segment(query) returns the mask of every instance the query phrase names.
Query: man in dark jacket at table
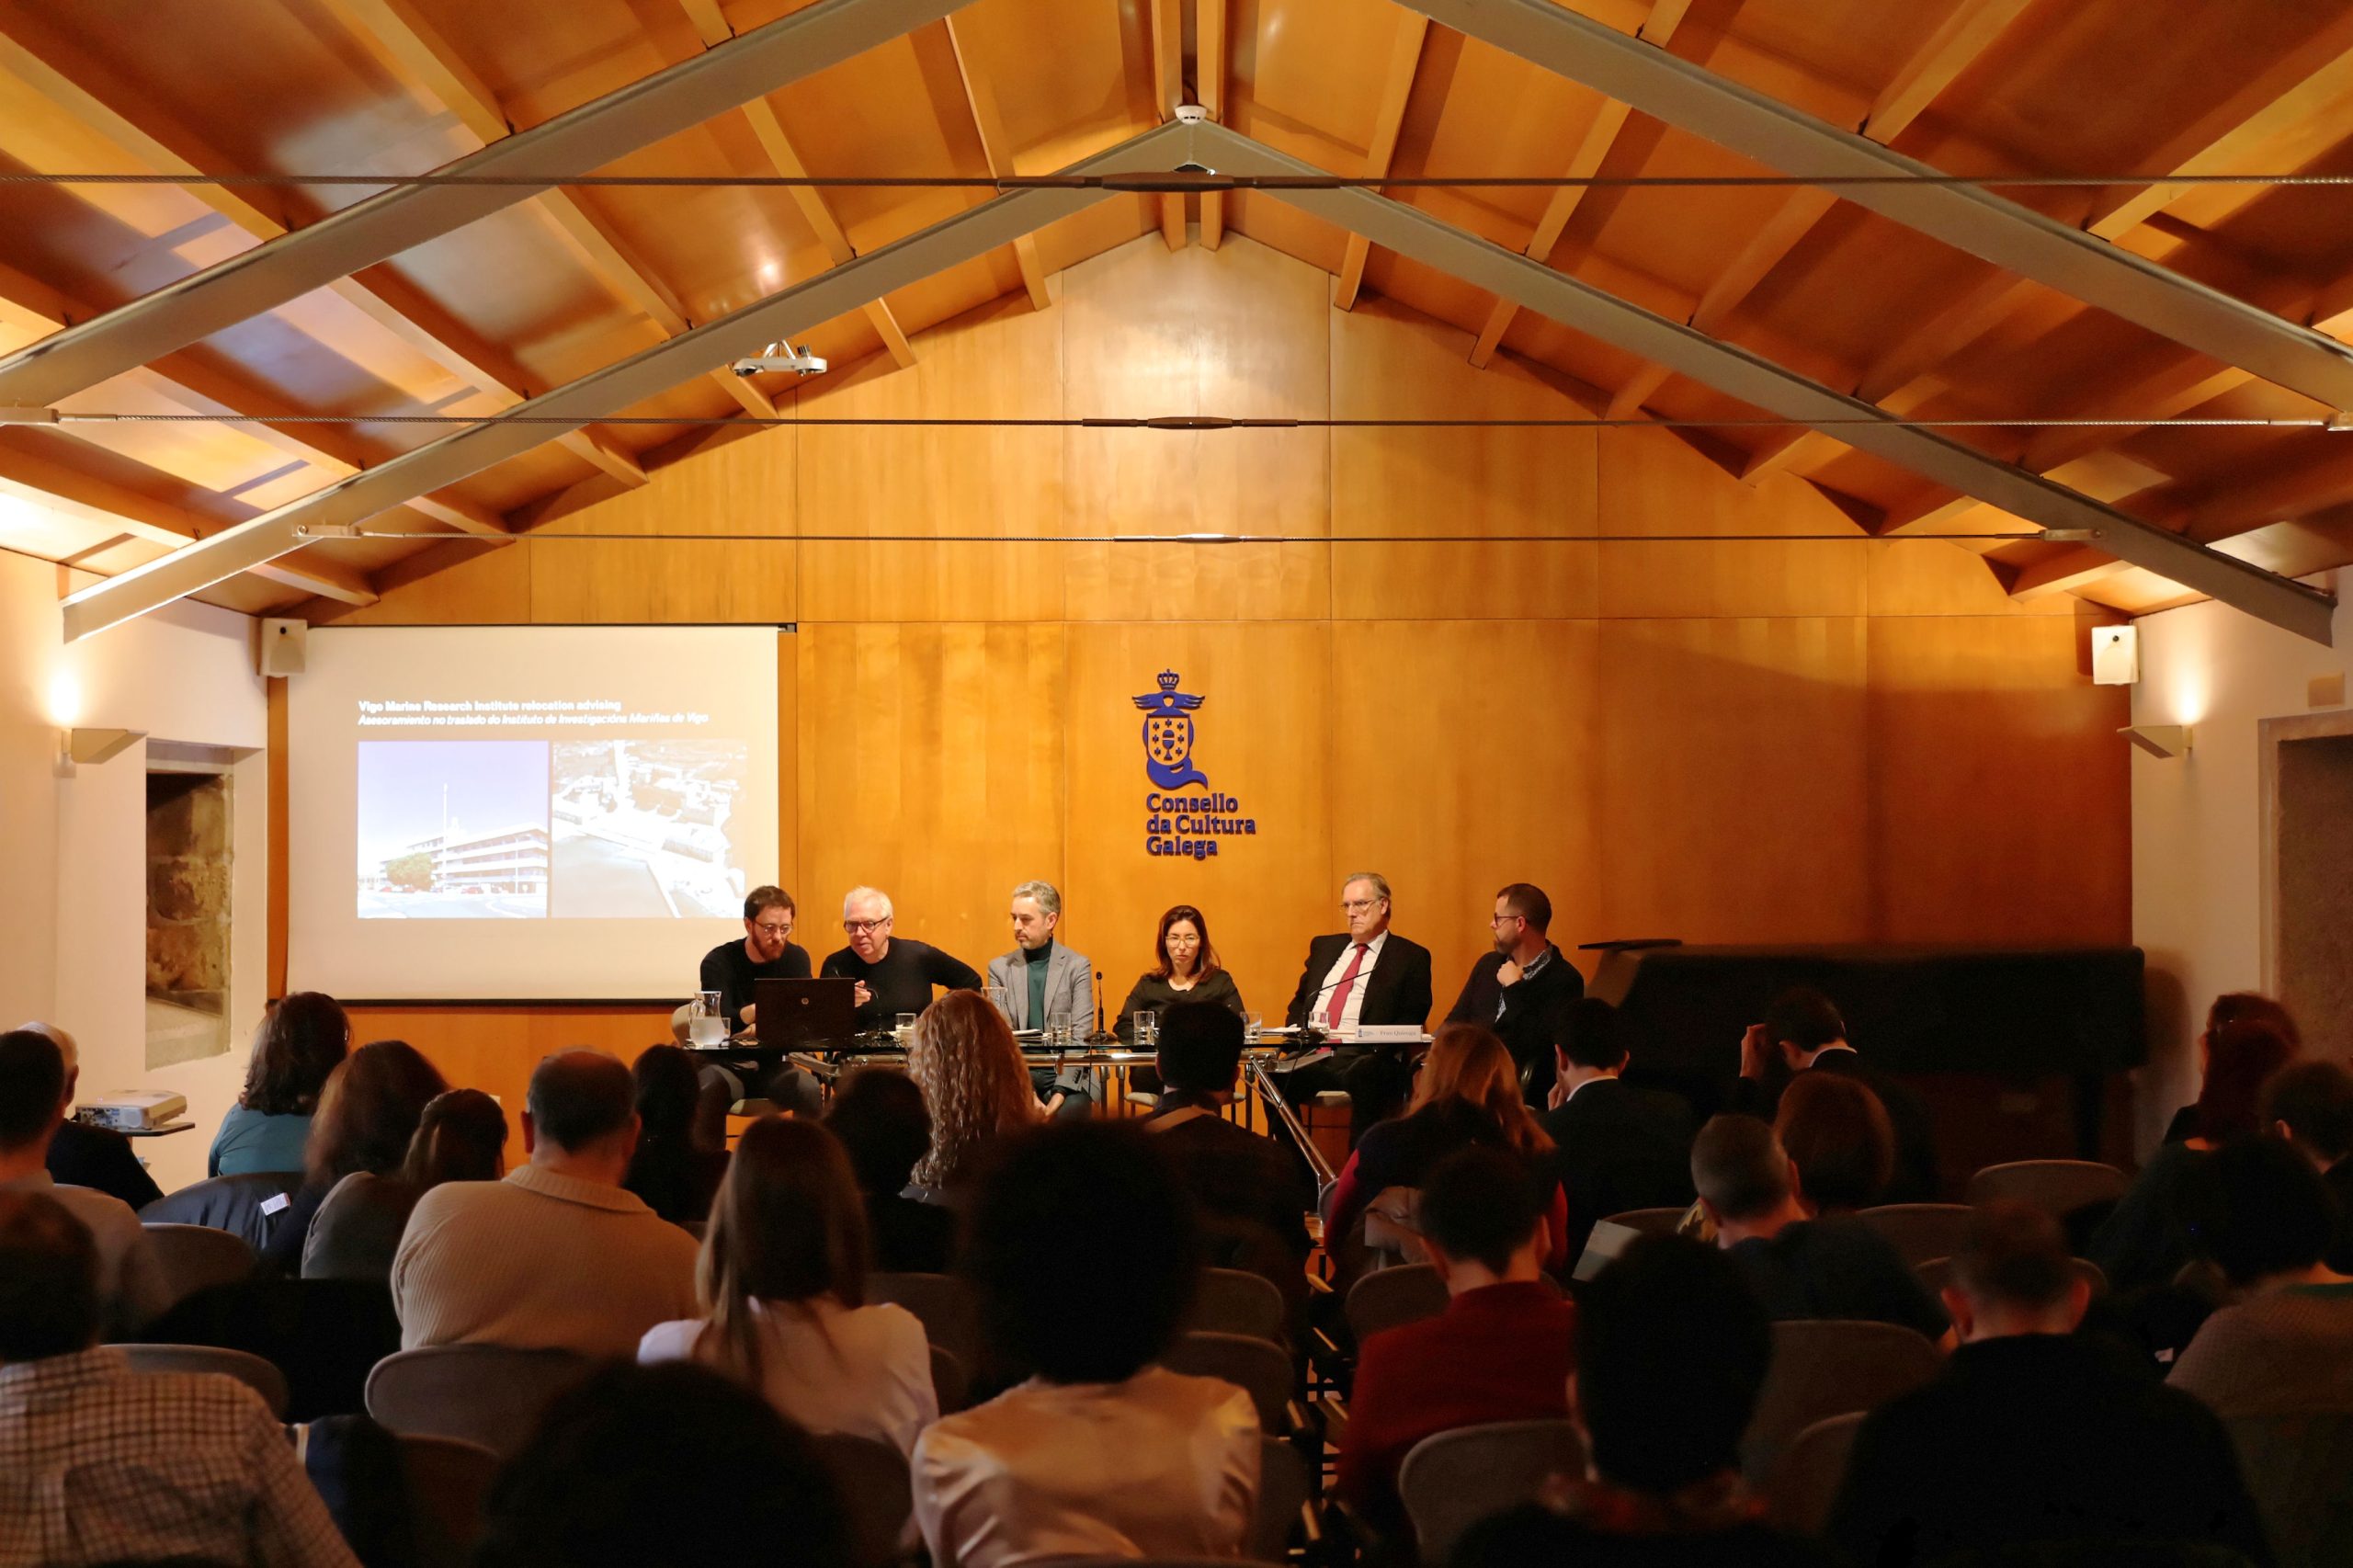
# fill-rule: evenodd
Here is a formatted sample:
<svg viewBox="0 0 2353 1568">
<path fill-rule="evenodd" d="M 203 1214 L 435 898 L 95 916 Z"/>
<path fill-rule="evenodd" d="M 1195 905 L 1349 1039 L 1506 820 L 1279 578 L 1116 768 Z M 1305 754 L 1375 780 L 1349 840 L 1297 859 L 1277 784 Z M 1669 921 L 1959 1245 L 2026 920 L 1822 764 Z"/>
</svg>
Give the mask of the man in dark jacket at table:
<svg viewBox="0 0 2353 1568">
<path fill-rule="evenodd" d="M 1544 1105 L 1552 1081 L 1555 1016 L 1579 1000 L 1585 992 L 1581 973 L 1548 937 L 1552 905 L 1544 892 L 1529 883 L 1516 882 L 1499 890 L 1490 924 L 1494 950 L 1477 960 L 1446 1021 L 1483 1024 L 1498 1035 L 1519 1065 L 1529 1103 Z"/>
</svg>

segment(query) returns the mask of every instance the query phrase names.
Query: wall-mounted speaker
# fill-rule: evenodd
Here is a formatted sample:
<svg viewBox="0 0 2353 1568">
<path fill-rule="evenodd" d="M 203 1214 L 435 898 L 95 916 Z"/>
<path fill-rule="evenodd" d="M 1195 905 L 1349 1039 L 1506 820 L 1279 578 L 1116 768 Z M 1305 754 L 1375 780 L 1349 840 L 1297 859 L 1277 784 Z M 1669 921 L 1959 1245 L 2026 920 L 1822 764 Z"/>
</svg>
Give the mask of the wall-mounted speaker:
<svg viewBox="0 0 2353 1568">
<path fill-rule="evenodd" d="M 300 619 L 264 619 L 259 622 L 257 664 L 260 674 L 266 676 L 290 676 L 303 673 L 307 660 L 306 647 L 307 623 Z"/>
<path fill-rule="evenodd" d="M 2130 686 L 2137 683 L 2140 676 L 2136 627 L 2129 624 L 2115 626 L 2095 626 L 2090 632 L 2093 681 L 2099 685 Z"/>
</svg>

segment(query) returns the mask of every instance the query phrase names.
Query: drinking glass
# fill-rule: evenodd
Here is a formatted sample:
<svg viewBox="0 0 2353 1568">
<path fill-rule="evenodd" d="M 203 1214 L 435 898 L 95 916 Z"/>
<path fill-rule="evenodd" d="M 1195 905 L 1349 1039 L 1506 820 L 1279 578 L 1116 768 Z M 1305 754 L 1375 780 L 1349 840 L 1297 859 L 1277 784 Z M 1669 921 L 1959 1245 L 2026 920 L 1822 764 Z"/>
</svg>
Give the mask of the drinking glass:
<svg viewBox="0 0 2353 1568">
<path fill-rule="evenodd" d="M 1006 986 L 990 983 L 986 988 L 987 1001 L 1010 1022 L 1009 994 Z"/>
<path fill-rule="evenodd" d="M 1139 1050 L 1157 1048 L 1158 1011 L 1150 1009 L 1139 1009 L 1133 1014 L 1135 1044 Z"/>
<path fill-rule="evenodd" d="M 918 1016 L 913 1012 L 900 1012 L 895 1015 L 895 1033 L 899 1040 L 903 1042 L 908 1040 Z"/>
<path fill-rule="evenodd" d="M 1255 1044 L 1259 1042 L 1263 1019 L 1261 1014 L 1255 1012 L 1245 1012 L 1244 1018 L 1245 1024 L 1245 1044 Z"/>
</svg>

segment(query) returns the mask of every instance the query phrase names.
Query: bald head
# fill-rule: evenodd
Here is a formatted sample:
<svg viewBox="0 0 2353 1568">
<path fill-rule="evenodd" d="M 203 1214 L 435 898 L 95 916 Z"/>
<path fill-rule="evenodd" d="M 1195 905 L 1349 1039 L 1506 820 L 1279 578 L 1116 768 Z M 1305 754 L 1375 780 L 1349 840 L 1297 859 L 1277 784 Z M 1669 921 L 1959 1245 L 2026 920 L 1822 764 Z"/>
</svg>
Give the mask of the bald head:
<svg viewBox="0 0 2353 1568">
<path fill-rule="evenodd" d="M 78 1069 L 78 1047 L 74 1036 L 61 1026 L 45 1021 L 34 1020 L 19 1025 L 18 1030 L 43 1035 L 56 1044 L 63 1058 L 65 1072 L 70 1078 Z"/>
<path fill-rule="evenodd" d="M 612 1056 L 583 1048 L 563 1051 L 544 1058 L 532 1074 L 527 1094 L 527 1113 L 532 1130 L 535 1158 L 543 1145 L 563 1155 L 585 1155 L 615 1142 L 633 1142 L 636 1124 L 633 1081 L 628 1069 Z"/>
</svg>

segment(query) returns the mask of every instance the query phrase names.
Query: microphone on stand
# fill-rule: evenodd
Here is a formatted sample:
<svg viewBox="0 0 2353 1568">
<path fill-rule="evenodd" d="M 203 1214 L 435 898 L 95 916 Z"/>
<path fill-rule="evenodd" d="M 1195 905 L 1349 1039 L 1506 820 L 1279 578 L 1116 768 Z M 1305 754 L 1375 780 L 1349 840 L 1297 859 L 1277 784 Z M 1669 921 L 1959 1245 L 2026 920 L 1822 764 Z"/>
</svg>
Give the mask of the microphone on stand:
<svg viewBox="0 0 2353 1568">
<path fill-rule="evenodd" d="M 1116 1041 L 1116 1037 L 1107 1032 L 1104 1024 L 1104 1015 L 1102 985 L 1103 975 L 1098 968 L 1093 971 L 1096 1020 L 1094 1031 L 1087 1041 L 1091 1045 L 1100 1045 L 1107 1041 Z"/>
</svg>

